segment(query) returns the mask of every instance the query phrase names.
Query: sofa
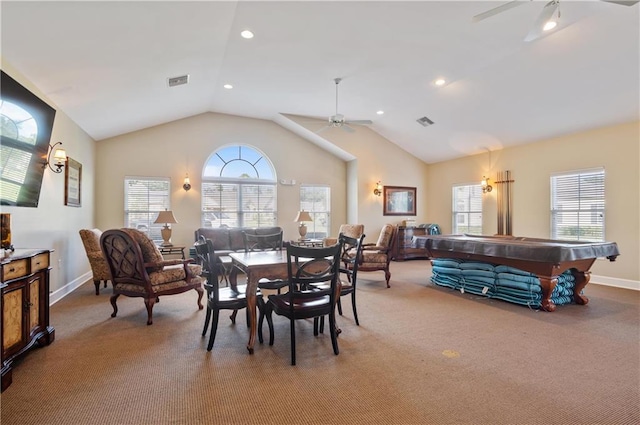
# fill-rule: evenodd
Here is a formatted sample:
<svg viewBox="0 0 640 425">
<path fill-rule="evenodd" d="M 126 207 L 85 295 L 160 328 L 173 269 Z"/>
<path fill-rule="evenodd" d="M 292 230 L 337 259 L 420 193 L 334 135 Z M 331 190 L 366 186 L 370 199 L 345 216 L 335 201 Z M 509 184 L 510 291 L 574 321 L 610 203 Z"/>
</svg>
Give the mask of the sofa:
<svg viewBox="0 0 640 425">
<path fill-rule="evenodd" d="M 282 228 L 278 226 L 273 227 L 257 228 L 245 228 L 241 227 L 237 228 L 226 227 L 210 228 L 198 228 L 194 233 L 196 242 L 202 236 L 213 241 L 214 250 L 216 258 L 221 256 L 225 256 L 232 252 L 243 252 L 245 248 L 244 243 L 244 238 L 243 233 L 258 235 L 267 235 L 281 232 Z"/>
</svg>

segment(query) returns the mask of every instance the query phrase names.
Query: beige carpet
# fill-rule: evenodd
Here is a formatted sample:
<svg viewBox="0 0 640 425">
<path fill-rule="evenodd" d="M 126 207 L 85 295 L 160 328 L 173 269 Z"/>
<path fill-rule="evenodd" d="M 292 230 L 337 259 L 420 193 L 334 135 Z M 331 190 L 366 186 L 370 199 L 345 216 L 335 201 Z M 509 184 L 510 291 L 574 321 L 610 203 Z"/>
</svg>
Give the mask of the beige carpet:
<svg viewBox="0 0 640 425">
<path fill-rule="evenodd" d="M 343 331 L 339 338 L 340 356 L 333 356 L 329 335 L 313 336 L 311 322 L 302 321 L 297 330 L 298 366 L 290 366 L 288 321 L 277 316 L 275 346 L 257 345 L 253 356 L 245 350 L 248 335 L 243 313 L 234 327 L 224 314 L 221 320 L 214 349 L 209 353 L 205 351 L 206 340 L 200 337 L 205 312 L 196 310 L 196 292 L 165 297 L 154 307 L 154 325 L 146 326 L 146 315 L 142 300 L 120 297 L 118 318 L 110 318 L 109 291 L 95 297 L 90 281 L 51 308 L 51 323 L 57 331 L 54 344 L 30 353 L 14 369 L 13 384 L 1 395 L 1 425 L 55 424 L 64 425 L 121 424 L 620 424 L 640 424 L 640 293 L 590 284 L 585 290 L 591 301 L 588 306 L 561 306 L 552 314 L 429 285 L 430 268 L 427 261 L 392 262 L 392 288 L 386 289 L 382 272 L 360 274 L 358 298 L 361 327 L 355 326 L 348 298 L 343 298 L 344 316 L 338 319 Z"/>
</svg>

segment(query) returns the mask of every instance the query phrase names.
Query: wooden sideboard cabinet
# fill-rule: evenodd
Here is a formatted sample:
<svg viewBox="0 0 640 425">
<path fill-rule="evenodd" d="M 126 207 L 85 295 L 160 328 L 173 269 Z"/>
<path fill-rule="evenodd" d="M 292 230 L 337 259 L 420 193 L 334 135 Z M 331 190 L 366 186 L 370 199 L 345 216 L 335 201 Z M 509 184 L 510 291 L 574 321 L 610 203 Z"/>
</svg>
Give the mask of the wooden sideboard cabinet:
<svg viewBox="0 0 640 425">
<path fill-rule="evenodd" d="M 3 391 L 12 383 L 12 364 L 16 358 L 24 354 L 34 347 L 48 345 L 55 340 L 55 329 L 49 325 L 49 294 L 50 250 L 28 249 L 17 249 L 1 258 L 0 267 L 0 314 L 1 324 L 0 329 L 1 351 L 1 390 Z"/>
<path fill-rule="evenodd" d="M 393 259 L 396 261 L 402 261 L 410 259 L 428 259 L 427 252 L 424 248 L 412 248 L 412 240 L 413 236 L 423 236 L 427 234 L 427 227 L 414 227 L 398 226 L 398 230 L 396 233 L 397 240 L 395 245 L 396 249 L 396 253 Z"/>
</svg>

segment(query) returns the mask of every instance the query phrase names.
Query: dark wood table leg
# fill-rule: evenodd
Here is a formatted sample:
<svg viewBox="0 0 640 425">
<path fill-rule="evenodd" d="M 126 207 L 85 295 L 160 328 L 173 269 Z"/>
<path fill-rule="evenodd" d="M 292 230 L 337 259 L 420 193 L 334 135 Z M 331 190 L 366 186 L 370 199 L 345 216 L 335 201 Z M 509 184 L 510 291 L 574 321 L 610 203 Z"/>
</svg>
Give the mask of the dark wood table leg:
<svg viewBox="0 0 640 425">
<path fill-rule="evenodd" d="M 575 269 L 571 269 L 572 273 L 575 278 L 574 295 L 574 300 L 577 304 L 582 305 L 586 305 L 589 301 L 589 299 L 581 294 L 582 291 L 590 281 L 591 271 L 578 271 Z"/>
<path fill-rule="evenodd" d="M 250 326 L 250 335 L 247 347 L 250 354 L 254 354 L 254 348 L 257 330 L 257 321 L 256 312 L 257 298 L 256 294 L 257 290 L 257 278 L 254 277 L 252 273 L 248 273 L 247 276 L 246 296 L 247 300 L 248 315 Z"/>
<path fill-rule="evenodd" d="M 552 312 L 556 310 L 556 306 L 550 298 L 554 289 L 557 284 L 558 280 L 557 278 L 542 276 L 538 276 L 541 284 L 542 292 L 541 308 L 545 311 Z"/>
</svg>

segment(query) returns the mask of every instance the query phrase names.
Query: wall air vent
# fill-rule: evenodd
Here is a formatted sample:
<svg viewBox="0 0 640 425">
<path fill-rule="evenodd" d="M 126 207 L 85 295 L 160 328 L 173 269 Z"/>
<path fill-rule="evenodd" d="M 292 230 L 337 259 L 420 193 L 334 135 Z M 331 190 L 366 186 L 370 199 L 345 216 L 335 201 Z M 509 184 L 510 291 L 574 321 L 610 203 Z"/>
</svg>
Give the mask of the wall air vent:
<svg viewBox="0 0 640 425">
<path fill-rule="evenodd" d="M 434 124 L 434 122 L 425 116 L 423 117 L 416 120 L 416 121 L 423 126 L 426 127 Z"/>
<path fill-rule="evenodd" d="M 187 84 L 189 80 L 189 74 L 181 76 L 175 77 L 173 77 L 168 79 L 168 86 L 171 87 Z"/>
</svg>

